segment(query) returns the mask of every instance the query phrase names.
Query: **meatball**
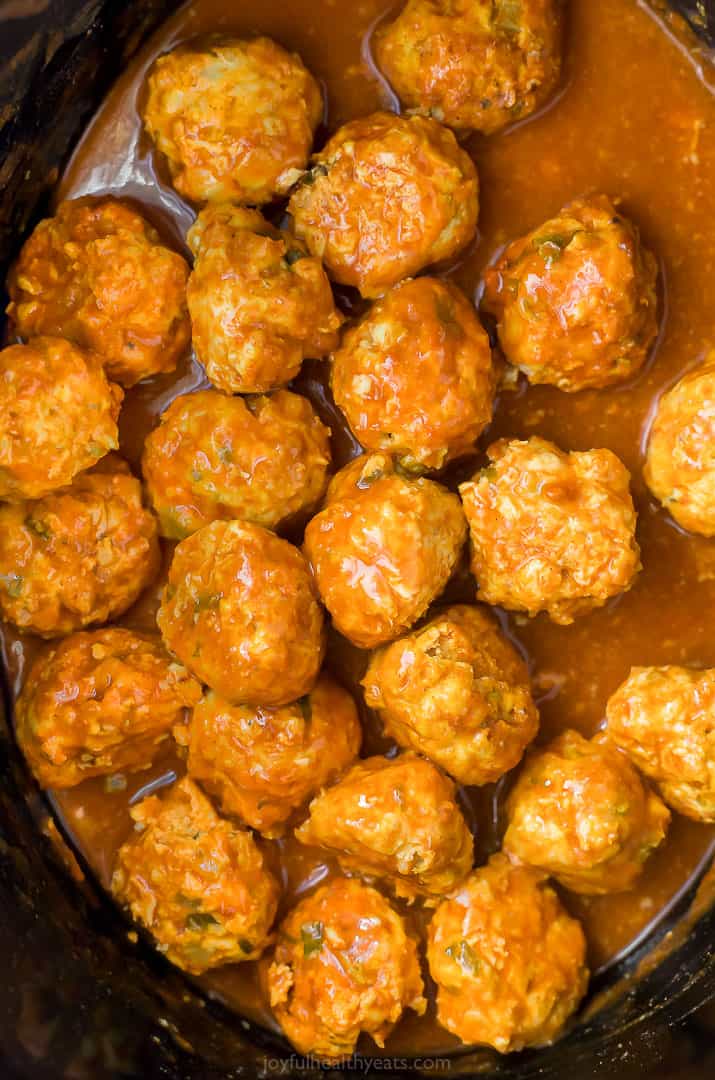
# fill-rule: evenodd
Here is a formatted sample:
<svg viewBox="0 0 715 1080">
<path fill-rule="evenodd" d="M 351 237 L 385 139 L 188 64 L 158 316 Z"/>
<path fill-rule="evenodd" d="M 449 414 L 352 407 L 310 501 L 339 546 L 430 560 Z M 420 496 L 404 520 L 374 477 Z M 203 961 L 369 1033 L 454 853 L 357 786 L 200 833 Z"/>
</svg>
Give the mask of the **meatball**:
<svg viewBox="0 0 715 1080">
<path fill-rule="evenodd" d="M 498 260 L 485 274 L 483 307 L 496 318 L 499 342 L 507 360 L 521 370 L 532 384 L 549 383 L 566 392 L 611 386 L 628 379 L 641 368 L 657 335 L 656 259 L 641 245 L 636 227 L 616 210 L 610 199 L 602 195 L 574 201 L 534 231 L 508 245 Z"/>
<path fill-rule="evenodd" d="M 219 36 L 182 45 L 157 59 L 149 75 L 147 96 L 143 114 L 145 128 L 167 161 L 176 191 L 193 202 L 220 201 L 255 204 L 269 203 L 276 195 L 285 194 L 307 162 L 316 129 L 324 113 L 320 88 L 299 57 L 264 36 L 247 40 Z"/>
<path fill-rule="evenodd" d="M 324 673 L 310 693 L 294 703 L 278 708 L 235 706 L 209 692 L 194 710 L 189 729 L 180 726 L 176 731 L 180 741 L 188 741 L 188 773 L 218 799 L 221 808 L 267 836 L 280 835 L 292 813 L 348 767 L 358 755 L 361 739 L 361 730 L 356 707 L 351 696 Z"/>
<path fill-rule="evenodd" d="M 3 617 L 18 627 L 49 638 L 107 621 L 126 611 L 159 571 L 159 551 L 155 518 L 142 506 L 141 487 L 124 462 L 112 456 L 93 471 L 79 475 L 72 486 L 35 501 L 0 506 L 0 607 Z"/>
<path fill-rule="evenodd" d="M 431 975 L 437 985 L 438 1022 L 466 1043 L 489 1044 L 502 1053 L 552 1042 L 579 1004 L 587 988 L 586 943 L 580 923 L 568 914 L 543 874 L 526 867 L 512 866 L 503 855 L 494 855 L 487 865 L 475 871 L 451 898 L 444 900 L 433 914 L 428 933 L 428 962 Z"/>
<path fill-rule="evenodd" d="M 519 762 L 525 749 L 538 730 L 539 716 L 531 696 L 527 666 L 510 643 L 501 633 L 495 619 L 482 607 L 458 605 L 446 609 L 422 627 L 373 654 L 363 681 L 366 704 L 380 713 L 386 733 L 400 744 L 424 754 L 465 785 L 481 785 L 494 782 Z"/>
<path fill-rule="evenodd" d="M 310 691 L 316 682 L 324 651 L 323 619 L 308 568 L 298 548 L 260 527 L 247 522 L 212 522 L 180 543 L 175 550 L 157 619 L 167 647 L 201 680 L 232 703 L 272 706 L 286 705 Z"/>
<path fill-rule="evenodd" d="M 130 206 L 111 198 L 62 202 L 54 217 L 41 221 L 28 240 L 9 276 L 8 289 L 11 301 L 7 311 L 16 333 L 26 339 L 39 335 L 58 335 L 101 354 L 108 376 L 128 387 L 154 374 L 173 371 L 190 342 L 190 327 L 185 294 L 189 269 L 183 257 L 163 245 L 156 230 Z"/>
<path fill-rule="evenodd" d="M 494 382 L 489 341 L 471 305 L 457 287 L 426 276 L 404 282 L 378 301 L 361 321 L 348 330 L 333 357 L 331 384 L 336 404 L 343 411 L 356 438 L 368 450 L 393 452 L 408 471 L 439 469 L 449 460 L 469 452 L 492 417 Z"/>
<path fill-rule="evenodd" d="M 222 205 L 209 207 L 201 213 L 186 238 L 196 258 L 187 291 L 195 351 L 213 385 L 228 393 L 259 393 L 283 385 L 297 375 L 305 357 L 320 358 L 337 345 L 342 317 L 337 313 L 330 285 L 319 259 L 310 256 L 301 242 L 269 224 L 258 211 Z"/>
<path fill-rule="evenodd" d="M 628 678 L 608 701 L 606 736 L 616 745 L 656 784 L 664 800 L 674 809 L 697 821 L 715 823 L 715 669 L 699 670 L 676 666 L 632 668 Z"/>
<path fill-rule="evenodd" d="M 289 206 L 296 232 L 313 254 L 322 258 L 331 276 L 342 284 L 356 286 L 364 297 L 377 297 L 401 280 L 436 262 L 452 257 L 474 238 L 478 213 L 478 177 L 470 156 L 460 148 L 452 133 L 431 119 L 378 113 L 346 123 L 313 159 L 313 167 L 294 191 Z"/>
<path fill-rule="evenodd" d="M 466 524 L 457 497 L 432 480 L 407 478 L 395 472 L 395 462 L 386 454 L 362 455 L 337 473 L 329 485 L 325 508 L 310 521 L 305 532 L 304 549 L 313 570 L 319 593 L 338 631 L 360 648 L 373 648 L 395 638 L 410 628 L 443 590 L 456 565 L 466 537 Z"/>
<path fill-rule="evenodd" d="M 376 60 L 405 107 L 465 132 L 475 130 L 488 135 L 530 115 L 550 97 L 560 76 L 560 31 L 559 4 L 553 0 L 409 0 L 399 15 L 376 34 Z"/>
<path fill-rule="evenodd" d="M 595 895 L 622 891 L 633 887 L 649 855 L 663 841 L 671 815 L 660 799 L 645 785 L 628 758 L 617 749 L 599 741 L 589 741 L 571 729 L 529 757 L 507 802 L 507 826 L 502 849 L 513 859 L 545 871 L 574 892 Z"/>
<path fill-rule="evenodd" d="M 195 975 L 220 965 L 256 959 L 270 942 L 270 931 L 276 912 L 280 886 L 266 867 L 263 856 L 250 833 L 220 818 L 204 795 L 188 777 L 173 785 L 165 796 L 151 796 L 130 809 L 136 832 L 118 851 L 111 887 L 114 895 L 151 934 L 159 950 L 174 964 Z"/>
<path fill-rule="evenodd" d="M 294 834 L 302 843 L 316 845 L 336 854 L 343 868 L 362 874 L 386 878 L 398 896 L 412 899 L 419 895 L 431 897 L 443 895 L 455 887 L 469 872 L 473 864 L 473 839 L 455 799 L 455 786 L 434 764 L 408 751 L 395 758 L 373 757 L 357 763 L 335 785 L 316 797 L 310 805 L 308 818 Z"/>
<path fill-rule="evenodd" d="M 640 566 L 640 550 L 635 538 L 636 516 L 629 489 L 630 474 L 620 460 L 607 449 L 566 453 L 542 438 L 534 437 L 526 441 L 499 440 L 488 449 L 491 464 L 459 487 L 469 524 L 472 548 L 472 569 L 478 583 L 481 600 L 533 616 L 543 610 L 557 623 L 568 624 L 577 616 L 605 604 L 608 599 L 630 589 Z"/>
<path fill-rule="evenodd" d="M 416 943 L 408 931 L 404 920 L 376 890 L 355 880 L 335 878 L 295 906 L 279 927 L 277 944 L 270 961 L 263 963 L 263 976 L 273 1013 L 296 1050 L 335 1063 L 352 1053 L 361 1033 L 369 1034 L 379 1048 L 407 1007 L 422 1015 L 426 1007 Z"/>
<path fill-rule="evenodd" d="M 715 536 L 715 350 L 705 364 L 688 374 L 660 399 L 649 437 L 644 474 L 646 482 L 652 493 L 669 511 L 677 523 L 684 528 L 708 537 Z"/>
<path fill-rule="evenodd" d="M 183 719 L 185 709 L 196 704 L 201 696 L 200 686 L 181 665 L 171 661 L 156 638 L 116 627 L 71 635 L 38 659 L 31 669 L 16 705 L 16 736 L 35 776 L 42 787 L 70 788 L 90 777 L 149 768 L 161 744 L 170 736 L 172 727 Z"/>
<path fill-rule="evenodd" d="M 288 391 L 279 391 L 271 396 L 240 398 L 209 390 L 175 398 L 145 442 L 142 470 L 162 535 L 180 540 L 212 521 L 238 518 L 275 529 L 292 517 L 316 506 L 324 492 L 330 463 L 330 434 L 306 399 Z"/>
<path fill-rule="evenodd" d="M 0 351 L 0 500 L 39 498 L 71 483 L 76 475 L 95 464 L 99 458 L 118 447 L 117 423 L 123 393 L 119 386 L 107 381 L 99 355 L 81 349 L 61 338 L 37 337 L 28 345 L 13 345 Z"/>
</svg>

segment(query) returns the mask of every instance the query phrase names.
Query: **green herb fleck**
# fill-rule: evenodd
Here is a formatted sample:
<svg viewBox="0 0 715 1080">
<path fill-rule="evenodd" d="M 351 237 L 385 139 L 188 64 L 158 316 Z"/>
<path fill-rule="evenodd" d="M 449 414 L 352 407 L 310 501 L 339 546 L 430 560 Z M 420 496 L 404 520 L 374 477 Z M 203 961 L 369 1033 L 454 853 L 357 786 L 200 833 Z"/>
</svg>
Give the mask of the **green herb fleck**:
<svg viewBox="0 0 715 1080">
<path fill-rule="evenodd" d="M 493 20 L 495 27 L 503 32 L 516 34 L 520 32 L 521 26 L 521 0 L 493 0 L 492 11 Z"/>
<path fill-rule="evenodd" d="M 572 230 L 571 232 L 562 234 L 548 234 L 537 237 L 533 240 L 533 245 L 549 267 L 560 258 L 562 253 L 569 245 L 577 233 L 583 230 Z"/>
<path fill-rule="evenodd" d="M 355 486 L 361 490 L 366 490 L 374 483 L 381 479 L 386 475 L 383 469 L 379 467 L 368 473 L 361 475 Z"/>
<path fill-rule="evenodd" d="M 292 267 L 297 262 L 307 257 L 306 253 L 296 248 L 287 250 L 282 260 L 287 264 L 288 267 Z"/>
<path fill-rule="evenodd" d="M 204 594 L 195 598 L 194 605 L 194 609 L 196 613 L 208 610 L 218 609 L 223 593 L 217 593 L 215 594 Z"/>
<path fill-rule="evenodd" d="M 318 952 L 322 949 L 323 942 L 324 924 L 320 921 L 313 921 L 302 924 L 301 929 L 301 937 L 303 948 L 304 956 L 308 957 Z"/>
<path fill-rule="evenodd" d="M 238 944 L 242 952 L 246 955 L 250 955 L 254 950 L 254 946 L 252 942 L 246 939 L 240 939 Z"/>
<path fill-rule="evenodd" d="M 478 971 L 480 964 L 479 958 L 474 950 L 466 940 L 461 940 L 458 944 L 452 945 L 445 949 L 445 953 L 452 959 L 468 974 L 474 975 Z"/>
<path fill-rule="evenodd" d="M 21 594 L 23 589 L 24 581 L 23 577 L 13 573 L 0 575 L 0 583 L 4 588 L 8 596 L 12 598 L 18 598 Z"/>
<path fill-rule="evenodd" d="M 220 461 L 224 464 L 231 464 L 233 461 L 233 451 L 231 447 L 227 446 L 222 446 L 218 448 L 218 456 Z"/>
<path fill-rule="evenodd" d="M 301 180 L 301 184 L 308 186 L 312 186 L 318 179 L 327 175 L 329 170 L 325 164 L 319 163 L 309 170 Z"/>
<path fill-rule="evenodd" d="M 204 912 L 197 912 L 189 915 L 186 920 L 186 928 L 193 931 L 200 931 L 208 929 L 211 925 L 219 925 L 219 922 L 212 914 Z"/>
<path fill-rule="evenodd" d="M 46 542 L 50 540 L 52 533 L 48 525 L 44 522 L 36 518 L 28 517 L 25 522 L 26 526 L 39 537 Z"/>
</svg>

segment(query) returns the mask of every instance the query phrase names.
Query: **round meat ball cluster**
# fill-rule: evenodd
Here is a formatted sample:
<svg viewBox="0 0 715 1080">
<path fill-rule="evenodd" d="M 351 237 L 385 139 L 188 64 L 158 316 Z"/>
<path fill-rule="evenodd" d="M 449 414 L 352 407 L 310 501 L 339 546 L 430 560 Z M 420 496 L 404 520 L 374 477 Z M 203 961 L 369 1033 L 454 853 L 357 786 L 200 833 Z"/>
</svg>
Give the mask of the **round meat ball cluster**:
<svg viewBox="0 0 715 1080">
<path fill-rule="evenodd" d="M 362 455 L 338 472 L 329 485 L 324 509 L 310 521 L 305 532 L 304 549 L 313 571 L 317 587 L 337 629 L 358 647 L 373 648 L 395 638 L 411 627 L 442 591 L 456 565 L 466 537 L 466 524 L 457 497 L 432 480 L 407 478 L 398 474 L 394 460 L 386 454 Z"/>
<path fill-rule="evenodd" d="M 606 735 L 608 739 L 626 753 L 638 768 L 655 783 L 663 798 L 673 809 L 697 821 L 715 823 L 715 669 L 700 670 L 676 666 L 632 668 L 629 676 L 608 701 Z"/>
<path fill-rule="evenodd" d="M 502 849 L 516 861 L 534 866 L 555 877 L 564 886 L 581 894 L 598 895 L 633 888 L 649 855 L 663 841 L 671 815 L 660 799 L 646 786 L 626 756 L 609 744 L 584 739 L 578 732 L 569 730 L 528 758 L 507 803 L 507 826 Z"/>
<path fill-rule="evenodd" d="M 433 278 L 424 277 L 403 282 L 374 304 L 366 316 L 344 334 L 340 347 L 332 356 L 331 385 L 335 402 L 345 415 L 357 440 L 368 450 L 394 453 L 403 468 L 417 472 L 442 468 L 447 462 L 472 450 L 478 437 L 492 418 L 494 383 L 489 342 L 472 306 L 457 287 Z"/>
<path fill-rule="evenodd" d="M 186 301 L 186 286 L 189 270 L 184 258 L 163 245 L 157 232 L 141 215 L 123 202 L 111 198 L 75 200 L 61 203 L 55 216 L 41 221 L 25 244 L 8 278 L 9 319 L 16 333 L 25 339 L 45 335 L 63 337 L 101 355 L 108 377 L 128 387 L 154 374 L 173 371 L 190 342 L 190 327 Z"/>
<path fill-rule="evenodd" d="M 110 628 L 71 635 L 39 657 L 30 670 L 16 704 L 16 736 L 40 786 L 52 788 L 70 788 L 91 777 L 144 770 L 151 765 L 161 745 L 170 737 L 173 726 L 183 720 L 185 710 L 198 703 L 201 693 L 199 685 L 182 666 L 168 658 L 158 638 L 121 628 Z"/>
<path fill-rule="evenodd" d="M 421 1015 L 426 1008 L 416 944 L 403 919 L 376 890 L 355 880 L 336 878 L 298 903 L 280 925 L 275 950 L 262 971 L 272 1010 L 287 1037 L 301 1054 L 310 1054 L 334 1065 L 354 1052 L 359 1035 L 367 1033 L 380 1048 L 407 1008 Z"/>
<path fill-rule="evenodd" d="M 556 623 L 569 624 L 577 616 L 605 604 L 612 597 L 630 589 L 641 566 L 639 547 L 635 538 L 636 515 L 630 493 L 628 471 L 615 455 L 606 449 L 566 453 L 544 439 L 534 437 L 526 441 L 500 440 L 489 448 L 490 465 L 459 488 L 470 529 L 473 571 L 478 583 L 480 600 L 533 616 L 544 610 Z"/>
<path fill-rule="evenodd" d="M 506 359 L 525 374 L 531 384 L 548 383 L 568 392 L 612 386 L 628 379 L 641 368 L 657 335 L 656 259 L 640 242 L 636 227 L 616 209 L 608 197 L 601 195 L 571 202 L 554 217 L 525 236 L 512 242 L 485 275 L 483 307 L 496 318 L 499 342 Z"/>
<path fill-rule="evenodd" d="M 396 19 L 377 31 L 375 59 L 405 107 L 464 132 L 475 130 L 488 135 L 530 115 L 548 99 L 558 82 L 560 71 L 560 6 L 555 0 L 409 0 Z"/>
<path fill-rule="evenodd" d="M 298 549 L 261 527 L 244 522 L 212 522 L 180 543 L 175 550 L 157 621 L 167 647 L 200 680 L 231 702 L 273 707 L 288 704 L 310 691 L 316 682 L 324 652 L 323 619 L 306 562 Z"/>
<path fill-rule="evenodd" d="M 307 162 L 316 129 L 324 113 L 320 87 L 299 58 L 265 36 L 248 40 L 217 36 L 207 41 L 188 42 L 159 57 L 150 71 L 143 120 L 148 133 L 167 160 L 174 187 L 183 196 L 196 203 L 225 201 L 258 205 L 286 193 Z"/>
<path fill-rule="evenodd" d="M 428 899 L 448 893 L 468 874 L 473 864 L 473 839 L 455 799 L 455 786 L 435 765 L 409 751 L 393 759 L 377 756 L 358 762 L 335 784 L 314 799 L 309 808 L 309 817 L 294 833 L 301 843 L 319 846 L 335 854 L 344 870 L 385 878 L 397 896 L 413 899 L 420 895 Z"/>
<path fill-rule="evenodd" d="M 49 638 L 111 620 L 126 611 L 155 577 L 160 567 L 156 520 L 143 505 L 141 487 L 124 462 L 112 455 L 93 470 L 79 475 L 71 486 L 33 502 L 18 502 L 0 506 L 0 609 L 4 618 L 17 627 Z"/>
<path fill-rule="evenodd" d="M 424 626 L 376 652 L 371 658 L 363 683 L 367 705 L 379 712 L 386 733 L 401 745 L 429 757 L 464 785 L 480 785 L 495 782 L 520 761 L 525 748 L 538 732 L 539 717 L 531 695 L 527 666 L 484 607 L 460 605 L 449 607 Z"/>
<path fill-rule="evenodd" d="M 195 352 L 213 385 L 228 393 L 261 393 L 283 385 L 297 375 L 305 357 L 321 358 L 338 344 L 338 332 L 342 319 L 335 307 L 332 292 L 320 260 L 310 255 L 303 244 L 293 236 L 270 225 L 258 211 L 221 205 L 203 210 L 186 237 L 195 259 L 187 290 Z"/>
<path fill-rule="evenodd" d="M 430 973 L 437 986 L 438 1021 L 467 1044 L 487 1044 L 504 1053 L 552 1042 L 579 1004 L 587 988 L 586 943 L 579 921 L 569 916 L 543 874 L 526 867 L 513 866 L 504 855 L 494 855 L 487 865 L 475 871 L 434 913 L 428 931 L 428 959 Z"/>
<path fill-rule="evenodd" d="M 96 464 L 101 457 L 118 447 L 117 421 L 123 396 L 121 388 L 107 380 L 99 354 L 86 351 L 61 338 L 37 337 L 26 345 L 13 345 L 0 351 L 0 500 L 38 499 L 57 489 L 71 484 L 76 475 Z"/>
<path fill-rule="evenodd" d="M 149 497 L 157 515 L 162 536 L 180 540 L 213 521 L 238 518 L 273 529 L 317 505 L 327 485 L 330 460 L 329 430 L 322 424 L 307 399 L 283 389 L 270 396 L 240 398 L 208 390 L 176 398 L 162 416 L 159 426 L 145 440 L 142 469 Z"/>
<path fill-rule="evenodd" d="M 279 888 L 250 832 L 220 818 L 192 780 L 185 778 L 174 784 L 164 796 L 151 796 L 130 809 L 136 832 L 118 851 L 111 886 L 114 896 L 152 936 L 158 948 L 170 961 L 191 974 L 200 974 L 219 965 L 256 959 L 270 942 L 270 931 L 277 909 Z"/>
<path fill-rule="evenodd" d="M 324 673 L 311 692 L 294 703 L 278 708 L 232 705 L 210 691 L 195 708 L 188 729 L 182 725 L 176 729 L 177 740 L 188 743 L 187 773 L 216 798 L 221 809 L 267 836 L 281 836 L 291 815 L 323 787 L 336 779 L 357 757 L 361 741 L 361 727 L 353 698 Z"/>
<path fill-rule="evenodd" d="M 437 262 L 452 257 L 474 238 L 478 214 L 478 179 L 474 164 L 450 131 L 433 120 L 381 112 L 344 124 L 313 159 L 313 167 L 293 192 L 289 205 L 296 235 L 305 242 L 311 253 L 322 258 L 331 277 L 337 282 L 357 287 L 364 297 L 377 297 L 401 280 Z"/>
</svg>

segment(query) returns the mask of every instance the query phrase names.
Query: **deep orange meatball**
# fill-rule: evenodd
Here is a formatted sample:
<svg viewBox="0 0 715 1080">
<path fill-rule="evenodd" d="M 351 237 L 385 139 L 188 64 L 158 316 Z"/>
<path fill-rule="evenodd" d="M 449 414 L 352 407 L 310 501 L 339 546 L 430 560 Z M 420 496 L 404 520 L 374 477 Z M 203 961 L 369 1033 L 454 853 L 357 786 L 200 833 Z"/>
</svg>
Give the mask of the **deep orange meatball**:
<svg viewBox="0 0 715 1080">
<path fill-rule="evenodd" d="M 275 529 L 287 520 L 316 506 L 325 490 L 330 459 L 329 430 L 321 422 L 307 399 L 283 389 L 268 397 L 231 397 L 210 390 L 175 398 L 145 442 L 142 465 L 148 493 L 159 520 L 161 535 L 179 540 L 214 520 L 238 518 Z"/>
<path fill-rule="evenodd" d="M 24 339 L 46 334 L 64 337 L 101 355 L 109 377 L 128 387 L 156 373 L 173 371 L 189 343 L 190 329 L 185 293 L 189 269 L 183 258 L 163 245 L 157 232 L 139 213 L 114 198 L 85 199 L 61 203 L 54 217 L 41 221 L 24 246 L 7 282 L 11 301 L 7 311 L 14 328 Z"/>
<path fill-rule="evenodd" d="M 202 681 L 233 703 L 272 706 L 288 704 L 311 690 L 317 678 L 324 651 L 323 620 L 307 565 L 298 549 L 261 527 L 243 522 L 212 522 L 180 543 L 175 550 L 157 621 L 168 648 Z"/>
<path fill-rule="evenodd" d="M 499 342 L 508 361 L 523 371 L 531 383 L 550 383 L 567 392 L 611 386 L 627 379 L 641 368 L 657 335 L 656 259 L 640 242 L 636 227 L 616 209 L 610 199 L 602 195 L 574 201 L 535 230 L 509 244 L 494 266 L 486 271 L 483 307 L 497 318 Z"/>
<path fill-rule="evenodd" d="M 332 359 L 331 385 L 336 404 L 343 411 L 355 436 L 367 450 L 392 452 L 407 470 L 421 471 L 441 468 L 447 461 L 469 452 L 492 416 L 494 384 L 489 341 L 472 307 L 457 287 L 433 278 L 424 277 L 403 282 L 374 305 L 364 318 L 347 332 Z"/>
<path fill-rule="evenodd" d="M 313 167 L 293 193 L 289 206 L 296 232 L 313 254 L 322 258 L 331 276 L 340 283 L 356 286 L 365 297 L 377 297 L 401 280 L 436 262 L 451 257 L 467 245 L 475 234 L 478 211 L 478 178 L 472 159 L 461 149 L 450 131 L 429 118 L 399 116 L 382 112 L 344 124 L 313 160 Z"/>
<path fill-rule="evenodd" d="M 283 385 L 296 376 L 305 357 L 320 358 L 336 346 L 342 318 L 335 308 L 332 292 L 320 260 L 310 255 L 300 241 L 269 224 L 258 211 L 223 205 L 205 208 L 186 237 L 196 258 L 187 291 L 195 351 L 213 385 L 229 393 L 260 393 Z"/>
<path fill-rule="evenodd" d="M 69 788 L 90 777 L 149 768 L 161 744 L 169 737 L 173 726 L 183 718 L 184 710 L 198 703 L 201 688 L 185 669 L 168 657 L 157 638 L 118 627 L 71 635 L 39 658 L 32 666 L 16 705 L 16 736 L 34 774 L 42 787 Z"/>
</svg>

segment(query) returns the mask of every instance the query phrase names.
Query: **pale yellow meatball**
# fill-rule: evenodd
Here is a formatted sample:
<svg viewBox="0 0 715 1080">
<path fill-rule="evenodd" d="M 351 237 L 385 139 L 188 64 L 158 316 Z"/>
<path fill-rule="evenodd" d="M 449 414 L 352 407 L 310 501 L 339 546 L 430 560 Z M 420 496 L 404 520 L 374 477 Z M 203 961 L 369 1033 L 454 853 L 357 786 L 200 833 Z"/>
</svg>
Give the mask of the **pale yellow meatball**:
<svg viewBox="0 0 715 1080">
<path fill-rule="evenodd" d="M 344 868 L 364 875 L 385 878 L 398 896 L 412 899 L 420 895 L 432 898 L 446 894 L 463 880 L 473 866 L 473 839 L 455 799 L 455 786 L 434 764 L 408 751 L 395 758 L 376 756 L 357 763 L 333 786 L 314 799 L 310 806 L 308 819 L 294 834 L 302 843 L 319 846 L 335 854 Z"/>
<path fill-rule="evenodd" d="M 337 345 L 342 317 L 337 313 L 330 285 L 319 259 L 312 257 L 300 241 L 269 224 L 258 211 L 223 205 L 207 207 L 198 217 L 186 238 L 196 258 L 187 291 L 195 351 L 213 385 L 228 393 L 259 393 L 281 386 L 296 376 L 305 357 L 320 358 Z"/>
<path fill-rule="evenodd" d="M 55 216 L 41 221 L 24 245 L 7 281 L 11 302 L 7 310 L 13 330 L 25 339 L 46 335 L 63 337 L 100 354 L 109 377 L 128 387 L 154 374 L 173 371 L 190 342 L 190 327 L 186 301 L 186 285 L 189 269 L 183 257 L 163 245 L 156 230 L 129 205 L 112 198 L 74 200 L 61 203 Z"/>
<path fill-rule="evenodd" d="M 298 56 L 265 37 L 246 39 L 216 36 L 211 39 L 183 44 L 158 59 L 151 69 L 143 118 L 147 131 L 166 158 L 174 186 L 181 195 L 195 202 L 217 201 L 262 204 L 287 191 L 308 159 L 315 131 L 324 113 L 321 90 Z"/>
<path fill-rule="evenodd" d="M 316 682 L 324 652 L 323 620 L 307 565 L 298 548 L 261 527 L 245 522 L 212 522 L 180 543 L 175 550 L 157 621 L 167 647 L 201 680 L 232 703 L 272 706 L 286 705 L 310 691 Z"/>
<path fill-rule="evenodd" d="M 238 818 L 268 837 L 280 835 L 292 813 L 348 767 L 358 755 L 361 739 L 361 729 L 356 707 L 351 695 L 323 673 L 311 692 L 294 703 L 278 708 L 232 705 L 214 693 L 208 693 L 195 708 L 188 729 L 182 725 L 176 729 L 177 741 L 188 743 L 187 772 L 216 798 L 223 811 Z"/>
<path fill-rule="evenodd" d="M 444 610 L 424 626 L 373 654 L 363 682 L 366 704 L 379 712 L 386 733 L 401 745 L 425 754 L 463 784 L 478 785 L 494 782 L 519 762 L 526 747 L 538 731 L 539 717 L 531 695 L 527 666 L 485 608 L 457 605 Z"/>
<path fill-rule="evenodd" d="M 377 32 L 375 49 L 377 62 L 405 107 L 431 117 L 461 131 L 476 130 L 489 135 L 515 121 L 525 119 L 547 100 L 558 82 L 560 71 L 560 5 L 558 0 L 408 0 L 398 17 Z"/>
<path fill-rule="evenodd" d="M 124 462 L 112 455 L 93 470 L 77 477 L 73 485 L 33 502 L 20 502 L 0 507 L 0 607 L 3 617 L 18 627 L 49 638 L 108 621 L 127 610 L 156 575 L 160 563 L 156 521 L 142 503 L 141 486 Z"/>
<path fill-rule="evenodd" d="M 605 733 L 656 785 L 665 801 L 675 810 L 697 821 L 715 823 L 715 669 L 699 670 L 676 666 L 632 668 L 628 678 L 611 697 L 607 706 L 607 725 Z"/>
<path fill-rule="evenodd" d="M 263 965 L 263 979 L 274 1014 L 287 1038 L 299 1052 L 335 1064 L 353 1052 L 360 1034 L 367 1033 L 380 1048 L 407 1007 L 422 1015 L 426 1007 L 416 944 L 403 919 L 375 889 L 352 879 L 335 878 L 295 906 L 279 927 L 274 954 Z"/>
<path fill-rule="evenodd" d="M 289 206 L 296 232 L 313 254 L 322 258 L 332 279 L 358 288 L 364 297 L 377 297 L 405 277 L 414 275 L 427 266 L 454 256 L 474 238 L 478 213 L 478 177 L 470 156 L 460 148 L 451 132 L 433 120 L 419 117 L 403 117 L 381 112 L 346 123 L 313 159 L 313 167 L 294 191 Z"/>
<path fill-rule="evenodd" d="M 648 857 L 664 838 L 671 815 L 660 798 L 644 783 L 627 757 L 614 747 L 600 741 L 588 741 L 575 731 L 567 730 L 545 748 L 530 754 L 507 801 L 507 826 L 502 849 L 515 860 L 541 869 L 575 892 L 594 896 L 633 888 Z"/>
<path fill-rule="evenodd" d="M 370 649 L 393 639 L 411 627 L 443 590 L 454 569 L 466 537 L 466 524 L 457 497 L 432 480 L 404 478 L 395 471 L 395 463 L 388 455 L 374 454 L 359 457 L 335 475 L 329 486 L 325 508 L 308 523 L 303 547 L 313 570 L 318 589 L 337 629 L 357 646 Z"/>
<path fill-rule="evenodd" d="M 611 386 L 628 379 L 641 368 L 657 335 L 657 264 L 653 255 L 641 244 L 636 227 L 616 209 L 609 198 L 599 195 L 571 202 L 555 216 L 525 236 L 510 243 L 495 264 L 485 272 L 483 307 L 496 317 L 499 342 L 507 360 L 521 370 L 532 384 L 548 383 L 568 392 Z"/>
<path fill-rule="evenodd" d="M 552 1042 L 577 1008 L 587 988 L 586 942 L 579 922 L 569 916 L 543 874 L 526 867 L 512 866 L 503 855 L 494 855 L 489 864 L 475 871 L 450 898 L 440 903 L 429 925 L 428 958 L 430 973 L 437 985 L 438 1021 L 467 1044 L 488 1044 L 503 1053 Z"/>
<path fill-rule="evenodd" d="M 404 468 L 416 472 L 441 468 L 448 461 L 472 450 L 478 437 L 492 418 L 494 383 L 489 340 L 473 308 L 457 287 L 437 279 L 424 277 L 403 282 L 374 305 L 364 318 L 348 331 L 332 358 L 331 385 L 335 402 L 344 413 L 355 436 L 366 450 L 393 452 Z"/>
<path fill-rule="evenodd" d="M 639 546 L 635 538 L 636 515 L 629 489 L 630 473 L 609 449 L 565 453 L 545 439 L 534 437 L 526 441 L 497 441 L 488 451 L 491 464 L 459 488 L 470 529 L 473 572 L 478 582 L 480 600 L 533 616 L 544 610 L 556 623 L 570 624 L 575 617 L 605 604 L 611 598 L 630 589 L 641 566 Z"/>
<path fill-rule="evenodd" d="M 307 399 L 285 390 L 261 397 L 231 397 L 209 390 L 176 398 L 162 416 L 160 424 L 146 439 L 141 468 L 162 535 L 180 540 L 212 521 L 238 518 L 275 529 L 294 517 L 315 507 L 324 493 L 330 461 L 330 431 L 321 422 Z"/>
<path fill-rule="evenodd" d="M 683 528 L 710 537 L 715 536 L 715 352 L 711 352 L 704 365 L 686 375 L 660 399 L 649 437 L 644 476 L 650 490 Z"/>
<path fill-rule="evenodd" d="M 116 627 L 71 635 L 34 662 L 16 704 L 16 735 L 36 779 L 43 787 L 70 788 L 90 777 L 148 768 L 175 725 L 183 720 L 186 709 L 195 705 L 202 694 L 198 683 L 165 653 L 158 638 Z"/>
<path fill-rule="evenodd" d="M 107 381 L 99 355 L 81 349 L 62 338 L 38 337 L 26 345 L 14 345 L 0 351 L 0 500 L 39 498 L 70 483 L 77 474 L 94 465 L 99 458 L 118 447 L 117 421 L 123 396 L 122 388 Z"/>
<path fill-rule="evenodd" d="M 276 913 L 279 888 L 250 832 L 221 819 L 195 784 L 186 777 L 162 796 L 149 796 L 130 810 L 135 823 L 135 834 L 119 849 L 111 884 L 113 895 L 152 936 L 159 950 L 174 964 L 195 975 L 220 965 L 256 959 L 271 941 L 270 930 Z"/>
</svg>

